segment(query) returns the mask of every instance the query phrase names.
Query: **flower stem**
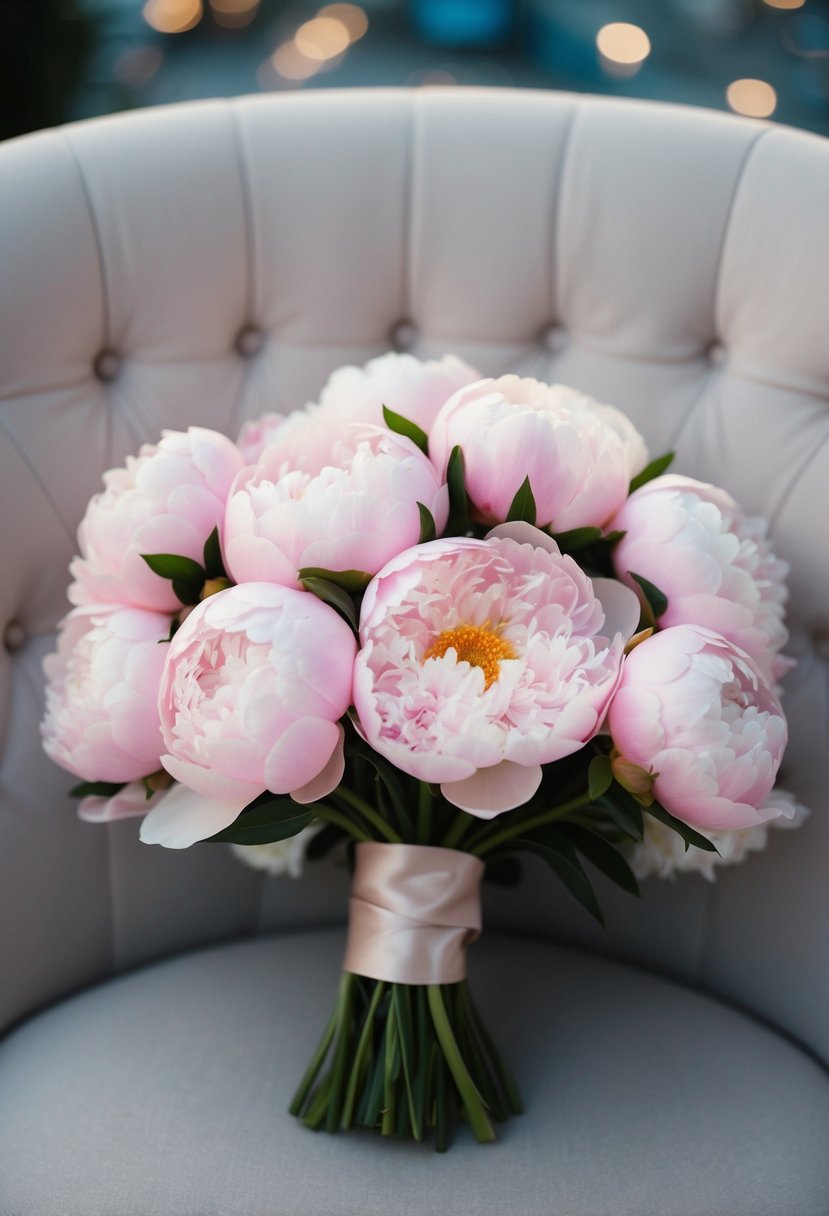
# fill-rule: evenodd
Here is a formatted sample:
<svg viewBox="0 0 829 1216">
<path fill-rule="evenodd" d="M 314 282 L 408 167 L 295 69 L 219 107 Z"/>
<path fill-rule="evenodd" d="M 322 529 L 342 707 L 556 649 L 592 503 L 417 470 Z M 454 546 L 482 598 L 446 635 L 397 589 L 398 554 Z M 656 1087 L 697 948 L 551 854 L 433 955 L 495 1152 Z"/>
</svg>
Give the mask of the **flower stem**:
<svg viewBox="0 0 829 1216">
<path fill-rule="evenodd" d="M 575 810 L 590 803 L 590 797 L 587 792 L 547 810 L 530 817 L 508 825 L 492 835 L 487 835 L 473 843 L 469 851 L 478 856 L 484 855 L 505 841 L 517 836 L 521 836 L 537 827 L 545 825 L 565 817 Z"/>
<path fill-rule="evenodd" d="M 356 810 L 367 819 L 389 843 L 401 843 L 401 838 L 377 810 L 368 802 L 345 787 L 340 785 L 337 790 L 335 796 Z"/>
<path fill-rule="evenodd" d="M 312 804 L 313 813 L 319 818 L 338 827 L 359 841 L 366 842 L 372 839 L 366 832 L 341 812 L 323 803 Z"/>
<path fill-rule="evenodd" d="M 428 1000 L 434 1026 L 443 1056 L 455 1082 L 475 1137 L 481 1143 L 495 1140 L 495 1133 L 480 1096 L 467 1070 L 449 1021 L 440 985 L 428 985 Z"/>
<path fill-rule="evenodd" d="M 423 845 L 428 844 L 433 798 L 428 783 L 421 781 L 419 787 L 417 821 L 417 843 Z"/>
<path fill-rule="evenodd" d="M 371 998 L 362 1032 L 358 1043 L 346 1091 L 341 1120 L 341 1127 L 347 1131 L 352 1123 L 357 1090 L 363 1071 L 363 1064 L 372 1041 L 376 1011 L 386 987 L 385 981 L 377 981 Z"/>
<path fill-rule="evenodd" d="M 464 837 L 474 822 L 473 817 L 463 811 L 458 811 L 448 832 L 443 842 L 443 847 L 450 848 L 457 848 Z"/>
</svg>

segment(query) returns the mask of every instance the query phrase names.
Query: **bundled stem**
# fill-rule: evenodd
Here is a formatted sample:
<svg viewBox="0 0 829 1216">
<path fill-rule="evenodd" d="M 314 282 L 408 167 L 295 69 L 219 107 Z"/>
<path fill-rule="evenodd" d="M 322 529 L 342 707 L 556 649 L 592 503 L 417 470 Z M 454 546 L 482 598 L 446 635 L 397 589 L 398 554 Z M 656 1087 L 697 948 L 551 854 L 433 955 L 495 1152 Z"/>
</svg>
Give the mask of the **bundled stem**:
<svg viewBox="0 0 829 1216">
<path fill-rule="evenodd" d="M 523 1110 L 517 1088 L 475 1008 L 466 983 L 415 986 L 377 981 L 343 972 L 334 1011 L 290 1108 L 309 1128 L 336 1131 L 360 1127 L 380 1130 L 380 1134 L 423 1141 L 433 1134 L 436 1151 L 446 1151 L 458 1121 L 466 1120 L 479 1143 L 495 1139 L 493 1124 Z"/>
</svg>

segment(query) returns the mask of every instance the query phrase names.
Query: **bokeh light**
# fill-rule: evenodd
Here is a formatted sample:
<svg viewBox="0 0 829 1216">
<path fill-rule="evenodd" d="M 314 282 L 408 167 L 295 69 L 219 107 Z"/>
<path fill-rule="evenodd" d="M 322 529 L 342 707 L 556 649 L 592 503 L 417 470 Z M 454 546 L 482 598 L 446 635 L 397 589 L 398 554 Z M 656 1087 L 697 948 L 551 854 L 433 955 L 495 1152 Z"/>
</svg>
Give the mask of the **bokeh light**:
<svg viewBox="0 0 829 1216">
<path fill-rule="evenodd" d="M 142 11 L 145 20 L 155 31 L 166 34 L 176 34 L 183 33 L 195 27 L 203 17 L 203 7 L 202 0 L 147 0 Z"/>
<path fill-rule="evenodd" d="M 210 0 L 210 6 L 215 22 L 225 28 L 242 28 L 250 24 L 256 16 L 260 6 L 260 0 Z"/>
<path fill-rule="evenodd" d="M 279 76 L 286 80 L 299 82 L 308 79 L 320 70 L 321 61 L 307 58 L 298 47 L 295 41 L 291 40 L 280 45 L 271 57 L 270 62 Z"/>
<path fill-rule="evenodd" d="M 294 40 L 297 50 L 308 59 L 322 61 L 334 58 L 347 49 L 351 41 L 348 29 L 339 19 L 329 16 L 318 16 L 304 23 L 297 31 Z"/>
<path fill-rule="evenodd" d="M 801 8 L 805 4 L 805 0 L 763 0 L 768 7 L 784 10 L 795 10 Z"/>
<path fill-rule="evenodd" d="M 650 40 L 644 29 L 631 23 L 621 22 L 613 22 L 602 27 L 596 37 L 596 45 L 601 57 L 603 67 L 612 74 L 621 75 L 634 75 L 652 50 Z"/>
<path fill-rule="evenodd" d="M 773 87 L 765 81 L 749 78 L 734 80 L 726 89 L 726 96 L 729 106 L 737 113 L 748 117 L 765 118 L 773 114 L 777 104 L 777 96 Z"/>
<path fill-rule="evenodd" d="M 319 10 L 318 17 L 328 17 L 336 19 L 346 28 L 351 42 L 356 42 L 364 36 L 368 29 L 369 22 L 365 11 L 357 5 L 349 3 L 333 3 L 325 6 Z"/>
</svg>

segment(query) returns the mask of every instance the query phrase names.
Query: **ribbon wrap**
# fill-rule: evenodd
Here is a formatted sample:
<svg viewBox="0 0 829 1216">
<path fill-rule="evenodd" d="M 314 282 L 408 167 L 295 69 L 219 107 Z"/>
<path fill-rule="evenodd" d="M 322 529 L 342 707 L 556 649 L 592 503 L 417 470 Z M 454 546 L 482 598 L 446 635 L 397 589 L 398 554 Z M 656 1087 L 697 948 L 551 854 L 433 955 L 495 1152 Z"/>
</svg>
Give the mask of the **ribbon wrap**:
<svg viewBox="0 0 829 1216">
<path fill-rule="evenodd" d="M 485 866 L 479 858 L 457 850 L 430 846 L 365 842 L 356 845 L 356 866 L 352 887 L 347 945 L 343 970 L 383 981 L 413 985 L 458 983 L 466 977 L 465 946 L 479 936 L 481 927 L 480 882 Z"/>
</svg>

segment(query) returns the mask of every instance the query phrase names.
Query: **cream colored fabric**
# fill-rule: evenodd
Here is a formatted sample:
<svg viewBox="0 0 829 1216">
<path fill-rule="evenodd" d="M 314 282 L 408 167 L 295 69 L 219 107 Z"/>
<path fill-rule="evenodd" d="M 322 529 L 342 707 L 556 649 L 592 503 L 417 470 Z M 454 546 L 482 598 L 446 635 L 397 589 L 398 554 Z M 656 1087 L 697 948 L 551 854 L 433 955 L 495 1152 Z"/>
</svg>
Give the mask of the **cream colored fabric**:
<svg viewBox="0 0 829 1216">
<path fill-rule="evenodd" d="M 568 382 L 628 411 L 657 452 L 676 444 L 681 471 L 722 483 L 750 509 L 768 513 L 778 551 L 792 562 L 794 651 L 802 660 L 785 696 L 793 734 L 785 781 L 815 812 L 802 831 L 775 836 L 767 853 L 708 887 L 699 879 L 650 889 L 641 905 L 610 895 L 606 936 L 536 870 L 528 887 L 489 896 L 488 921 L 532 926 L 642 960 L 746 1003 L 829 1056 L 829 979 L 826 794 L 829 783 L 829 551 L 826 544 L 829 414 L 826 267 L 829 263 L 829 146 L 817 137 L 696 110 L 523 91 L 317 92 L 151 110 L 36 135 L 0 146 L 0 517 L 3 527 L 0 620 L 8 646 L 0 655 L 0 927 L 3 981 L 0 1020 L 9 1021 L 79 985 L 141 960 L 260 927 L 343 917 L 347 883 L 332 862 L 297 884 L 267 881 L 209 845 L 175 855 L 137 844 L 134 823 L 104 829 L 78 823 L 63 792 L 70 782 L 39 751 L 40 661 L 61 613 L 75 527 L 104 470 L 165 428 L 200 423 L 234 433 L 242 419 L 311 400 L 333 368 L 404 344 L 421 356 L 454 351 L 489 374 L 510 370 Z"/>
</svg>

